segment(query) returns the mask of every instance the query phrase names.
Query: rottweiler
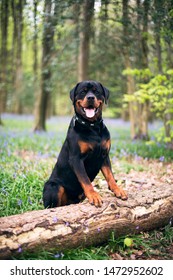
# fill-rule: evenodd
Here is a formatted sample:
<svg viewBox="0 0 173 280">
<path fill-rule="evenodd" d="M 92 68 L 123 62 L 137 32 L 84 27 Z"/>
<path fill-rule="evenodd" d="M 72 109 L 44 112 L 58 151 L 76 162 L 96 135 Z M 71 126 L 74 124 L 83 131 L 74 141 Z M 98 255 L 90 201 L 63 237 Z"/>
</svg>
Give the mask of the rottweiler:
<svg viewBox="0 0 173 280">
<path fill-rule="evenodd" d="M 54 168 L 50 177 L 44 186 L 43 197 L 44 207 L 49 208 L 67 205 L 74 203 L 78 203 L 86 197 L 90 203 L 98 207 L 103 203 L 102 198 L 98 192 L 94 190 L 92 182 L 100 170 L 101 170 L 108 184 L 110 190 L 114 193 L 116 197 L 126 200 L 127 199 L 127 195 L 125 191 L 117 186 L 115 179 L 111 170 L 111 165 L 109 156 L 109 152 L 111 145 L 110 134 L 102 119 L 102 110 L 103 104 L 107 102 L 109 95 L 109 90 L 100 83 L 95 81 L 90 80 L 78 83 L 70 92 L 70 97 L 73 103 L 75 114 L 72 119 L 69 126 L 66 138 L 61 150 Z"/>
</svg>

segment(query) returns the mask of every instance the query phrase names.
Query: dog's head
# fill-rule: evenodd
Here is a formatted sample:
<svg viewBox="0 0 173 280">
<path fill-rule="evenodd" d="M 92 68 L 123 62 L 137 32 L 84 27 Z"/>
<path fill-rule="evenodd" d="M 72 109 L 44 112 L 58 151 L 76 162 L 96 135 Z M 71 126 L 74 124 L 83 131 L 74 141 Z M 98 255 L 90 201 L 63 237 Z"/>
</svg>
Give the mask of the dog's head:
<svg viewBox="0 0 173 280">
<path fill-rule="evenodd" d="M 109 90 L 102 85 L 101 83 L 95 81 L 89 80 L 91 81 L 84 81 L 77 84 L 70 92 L 70 97 L 74 105 L 75 111 L 75 112 L 79 114 L 86 119 L 90 121 L 95 121 L 99 118 L 101 117 L 103 104 L 108 102 L 107 101 L 109 96 Z"/>
</svg>

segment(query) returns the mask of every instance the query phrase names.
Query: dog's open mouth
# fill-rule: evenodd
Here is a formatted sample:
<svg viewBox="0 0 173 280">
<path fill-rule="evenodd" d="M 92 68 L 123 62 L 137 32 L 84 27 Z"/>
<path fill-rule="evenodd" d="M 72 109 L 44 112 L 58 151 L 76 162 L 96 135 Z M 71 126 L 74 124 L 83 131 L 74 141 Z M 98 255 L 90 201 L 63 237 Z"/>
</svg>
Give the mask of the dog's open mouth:
<svg viewBox="0 0 173 280">
<path fill-rule="evenodd" d="M 83 108 L 82 109 L 84 112 L 87 118 L 93 118 L 98 111 L 99 110 L 99 106 L 98 108 L 95 108 L 91 106 L 90 106 L 86 108 L 81 107 Z"/>
</svg>

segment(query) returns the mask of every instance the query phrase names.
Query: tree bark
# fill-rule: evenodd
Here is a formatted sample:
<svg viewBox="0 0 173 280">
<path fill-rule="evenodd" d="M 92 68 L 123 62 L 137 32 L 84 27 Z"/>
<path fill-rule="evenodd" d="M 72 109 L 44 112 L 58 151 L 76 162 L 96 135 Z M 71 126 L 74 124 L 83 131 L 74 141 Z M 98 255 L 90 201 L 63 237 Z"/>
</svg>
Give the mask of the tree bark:
<svg viewBox="0 0 173 280">
<path fill-rule="evenodd" d="M 157 59 L 158 72 L 161 74 L 163 73 L 162 60 L 162 55 L 161 38 L 161 32 L 163 16 L 164 5 L 164 1 L 162 0 L 159 1 L 155 0 L 154 1 L 154 9 L 155 9 L 153 17 L 154 22 L 155 40 L 155 45 L 156 49 Z"/>
<path fill-rule="evenodd" d="M 38 0 L 34 0 L 34 4 L 33 2 L 34 8 L 34 31 L 33 46 L 33 50 L 34 56 L 33 60 L 34 60 L 33 66 L 34 78 L 34 83 L 36 83 L 38 76 L 38 36 L 37 32 L 38 34 L 37 18 L 37 14 Z"/>
<path fill-rule="evenodd" d="M 139 10 L 142 9 L 143 25 L 142 28 L 142 34 L 139 26 L 140 41 L 140 45 L 141 45 L 140 49 L 141 57 L 140 55 L 141 67 L 143 69 L 147 69 L 148 67 L 148 17 L 150 5 L 150 0 L 144 0 L 143 5 L 144 6 L 139 6 L 141 5 L 139 0 L 138 1 L 138 12 L 139 14 Z M 148 122 L 149 110 L 149 106 L 148 101 L 146 101 L 142 104 L 138 104 L 138 138 L 142 139 L 147 140 L 149 139 L 148 132 Z M 145 78 L 142 82 L 147 83 L 148 81 L 149 80 Z"/>
<path fill-rule="evenodd" d="M 16 45 L 16 61 L 15 66 L 16 64 L 15 75 L 14 85 L 15 93 L 15 99 L 14 112 L 18 114 L 22 114 L 22 100 L 21 102 L 22 88 L 23 71 L 22 62 L 22 44 L 23 20 L 23 8 L 24 4 L 23 0 L 19 0 L 16 4 L 14 0 L 14 5 L 16 10 L 15 14 L 16 18 L 14 20 L 14 24 L 16 24 L 16 27 L 13 29 L 17 32 L 15 38 L 17 42 Z"/>
<path fill-rule="evenodd" d="M 51 62 L 53 50 L 54 29 L 53 18 L 53 11 L 52 13 L 53 7 L 53 1 L 45 0 L 44 13 L 44 23 L 43 21 L 44 28 L 43 32 L 42 53 L 42 64 L 41 83 L 41 87 L 36 106 L 35 113 L 35 124 L 34 131 L 42 131 L 46 130 L 46 116 L 48 107 L 48 103 L 51 96 L 51 78 L 52 74 L 51 67 Z"/>
<path fill-rule="evenodd" d="M 1 85 L 0 90 L 0 114 L 6 111 L 7 91 L 7 70 L 8 56 L 7 39 L 8 35 L 8 31 L 9 11 L 9 5 L 8 1 L 4 0 L 3 0 L 1 4 L 1 49 L 0 58 L 1 62 L 0 71 L 0 81 Z M 1 119 L 0 122 L 1 124 Z"/>
<path fill-rule="evenodd" d="M 127 70 L 132 68 L 130 57 L 130 45 L 131 43 L 129 41 L 130 35 L 129 37 L 130 32 L 129 27 L 131 23 L 130 24 L 129 15 L 129 0 L 122 0 L 122 4 L 123 14 L 122 18 L 123 26 L 123 52 L 125 69 L 127 69 Z M 136 128 L 137 124 L 136 120 L 137 120 L 135 108 L 136 107 L 134 102 L 129 102 L 129 112 L 130 124 L 130 128 L 131 138 L 134 139 L 136 135 Z M 127 94 L 133 94 L 135 91 L 135 83 L 134 78 L 133 76 L 128 74 L 127 77 Z"/>
<path fill-rule="evenodd" d="M 83 246 L 98 245 L 107 242 L 112 232 L 114 232 L 115 237 L 130 234 L 136 234 L 142 231 L 148 231 L 168 224 L 173 218 L 173 186 L 170 184 L 162 186 L 152 186 L 152 188 L 144 189 L 141 191 L 136 191 L 129 195 L 129 199 L 125 201 L 112 197 L 110 193 L 105 194 L 103 206 L 99 208 L 90 205 L 87 200 L 79 204 L 50 209 L 28 212 L 21 214 L 8 217 L 4 217 L 0 218 L 0 258 L 3 259 L 9 258 L 13 255 L 23 251 L 36 251 L 40 248 L 44 249 L 57 248 L 61 250 Z"/>
<path fill-rule="evenodd" d="M 93 16 L 94 10 L 94 0 L 84 0 L 83 6 L 82 7 L 82 11 L 81 20 L 82 24 L 79 36 L 80 38 L 79 54 L 78 59 L 78 81 L 81 82 L 82 80 L 86 80 L 90 77 L 88 77 L 89 57 L 89 46 L 91 34 L 91 24 Z"/>
</svg>

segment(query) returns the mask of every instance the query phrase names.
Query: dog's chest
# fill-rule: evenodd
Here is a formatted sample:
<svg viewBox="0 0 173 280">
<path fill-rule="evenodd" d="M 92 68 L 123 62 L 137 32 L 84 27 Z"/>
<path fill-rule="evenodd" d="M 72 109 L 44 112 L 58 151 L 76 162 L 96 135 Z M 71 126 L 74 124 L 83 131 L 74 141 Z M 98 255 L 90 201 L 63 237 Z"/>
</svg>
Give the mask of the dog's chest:
<svg viewBox="0 0 173 280">
<path fill-rule="evenodd" d="M 106 157 L 109 152 L 110 146 L 110 139 L 106 139 L 102 137 L 92 138 L 88 140 L 88 139 L 79 140 L 78 143 L 80 150 L 82 156 L 89 159 L 93 158 L 93 160 L 96 158 L 102 158 Z"/>
</svg>

